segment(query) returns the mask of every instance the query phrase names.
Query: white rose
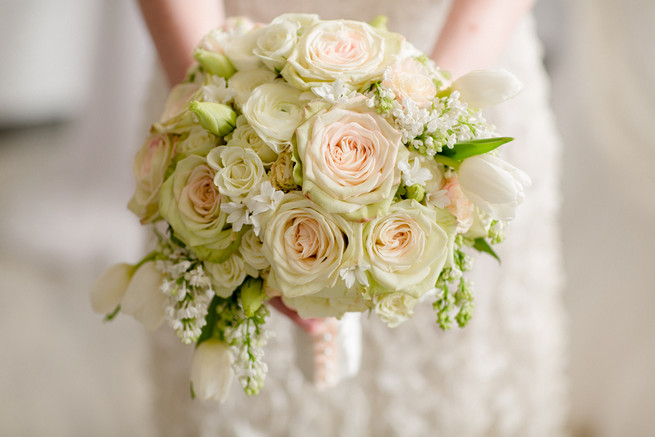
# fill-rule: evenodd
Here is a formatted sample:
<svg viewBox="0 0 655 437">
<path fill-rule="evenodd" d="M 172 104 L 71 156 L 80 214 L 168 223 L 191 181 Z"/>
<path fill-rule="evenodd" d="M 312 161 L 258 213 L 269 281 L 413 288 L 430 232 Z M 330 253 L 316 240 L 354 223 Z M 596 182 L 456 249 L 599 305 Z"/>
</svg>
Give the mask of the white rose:
<svg viewBox="0 0 655 437">
<path fill-rule="evenodd" d="M 253 229 L 251 228 L 246 231 L 242 237 L 239 252 L 243 258 L 246 264 L 246 271 L 248 268 L 256 270 L 252 273 L 258 272 L 267 268 L 271 265 L 270 264 L 262 252 L 262 248 L 263 244 L 259 237 L 255 234 Z M 256 277 L 259 275 L 249 273 L 252 277 Z"/>
<path fill-rule="evenodd" d="M 165 308 L 168 302 L 168 298 L 161 290 L 161 286 L 163 279 L 162 273 L 157 269 L 154 261 L 150 261 L 145 263 L 136 271 L 129 284 L 121 301 L 121 312 L 128 314 L 143 323 L 148 330 L 154 330 L 163 322 L 165 314 Z"/>
<path fill-rule="evenodd" d="M 339 271 L 343 263 L 357 257 L 355 251 L 362 245 L 355 242 L 361 238 L 361 232 L 352 230 L 354 226 L 339 216 L 329 214 L 317 205 L 299 193 L 293 192 L 284 195 L 270 219 L 263 226 L 263 246 L 262 251 L 271 264 L 271 272 L 268 278 L 270 285 L 286 297 L 294 297 L 316 293 L 325 288 L 333 287 L 339 278 Z"/>
<path fill-rule="evenodd" d="M 216 171 L 214 182 L 218 189 L 220 194 L 228 197 L 233 201 L 237 202 L 246 198 L 251 194 L 255 194 L 265 173 L 264 167 L 258 155 L 251 149 L 237 147 L 219 146 L 210 151 L 207 157 L 207 161 L 210 167 Z"/>
<path fill-rule="evenodd" d="M 317 293 L 311 295 L 295 297 L 284 297 L 283 300 L 288 307 L 293 309 L 303 318 L 341 317 L 347 312 L 364 312 L 371 308 L 372 302 L 363 297 L 362 289 L 358 287 L 348 288 L 343 281 L 339 280 L 334 287 L 322 290 Z"/>
<path fill-rule="evenodd" d="M 226 298 L 232 295 L 234 291 L 244 280 L 246 276 L 246 272 L 244 260 L 240 255 L 233 253 L 227 260 L 221 263 L 215 263 L 205 262 L 204 267 L 211 280 L 212 286 L 216 295 Z"/>
<path fill-rule="evenodd" d="M 389 209 L 389 214 L 365 224 L 363 234 L 363 247 L 369 266 L 369 273 L 372 280 L 371 287 L 374 295 L 397 291 L 405 293 L 417 298 L 434 287 L 441 271 L 451 255 L 455 232 L 455 219 L 449 214 L 438 210 L 431 206 L 424 206 L 413 200 L 406 200 L 393 204 Z"/>
<path fill-rule="evenodd" d="M 221 403 L 225 401 L 229 393 L 234 375 L 232 364 L 233 358 L 228 346 L 217 339 L 213 338 L 203 342 L 195 349 L 191 365 L 191 374 L 190 376 L 192 389 L 196 397 L 204 401 L 209 400 L 217 401 Z"/>
<path fill-rule="evenodd" d="M 319 21 L 319 16 L 315 14 L 299 13 L 286 13 L 278 16 L 271 21 L 271 24 L 286 23 L 290 23 L 297 27 L 297 34 L 300 36 L 306 32 L 306 30 Z"/>
<path fill-rule="evenodd" d="M 96 313 L 107 314 L 115 310 L 120 303 L 126 291 L 135 270 L 134 266 L 124 263 L 120 263 L 112 266 L 103 273 L 98 279 L 91 290 L 90 294 L 91 306 Z"/>
<path fill-rule="evenodd" d="M 256 67 L 260 64 L 260 60 L 253 52 L 257 45 L 257 41 L 259 34 L 259 30 L 257 29 L 240 35 L 237 35 L 227 41 L 224 48 L 224 52 L 237 70 L 246 70 Z"/>
<path fill-rule="evenodd" d="M 199 125 L 194 125 L 188 132 L 187 136 L 182 138 L 175 143 L 177 157 L 186 155 L 195 150 L 203 148 L 207 148 L 215 146 L 219 140 L 216 136 L 207 131 L 206 129 Z"/>
<path fill-rule="evenodd" d="M 259 31 L 255 49 L 254 48 L 253 53 L 258 56 L 265 65 L 272 70 L 279 72 L 284 66 L 289 55 L 295 46 L 297 39 L 297 33 L 300 26 L 296 23 L 289 21 L 279 21 L 263 28 Z"/>
<path fill-rule="evenodd" d="M 280 81 L 261 85 L 255 88 L 243 108 L 243 113 L 251 125 L 266 144 L 278 153 L 285 149 L 289 145 L 297 127 L 303 122 L 303 105 L 299 99 L 302 92 Z"/>
<path fill-rule="evenodd" d="M 337 79 L 358 89 L 370 81 L 380 77 L 387 66 L 394 62 L 395 55 L 399 52 L 403 39 L 401 35 L 375 29 L 365 23 L 345 20 L 335 20 L 333 21 L 322 21 L 315 24 L 300 38 L 281 73 L 288 82 L 301 89 L 307 89 L 325 82 L 333 82 Z"/>
<path fill-rule="evenodd" d="M 401 134 L 382 117 L 364 105 L 353 105 L 345 106 L 337 105 L 326 111 L 320 111 L 297 130 L 297 144 L 298 156 L 302 162 L 303 180 L 303 192 L 329 212 L 348 214 L 349 218 L 354 220 L 373 217 L 384 211 L 389 204 L 400 181 L 400 170 L 395 165 L 400 155 L 403 160 L 408 151 L 401 143 Z"/>
<path fill-rule="evenodd" d="M 413 316 L 414 314 L 413 310 L 418 302 L 418 299 L 407 294 L 399 292 L 393 292 L 374 297 L 375 309 L 376 314 L 387 324 L 390 329 L 398 326 Z"/>
<path fill-rule="evenodd" d="M 227 146 L 232 147 L 250 148 L 254 150 L 260 158 L 265 168 L 269 167 L 277 160 L 278 154 L 265 143 L 257 134 L 252 127 L 247 122 L 246 118 L 241 114 L 237 119 L 237 127 L 232 133 L 232 137 L 227 141 Z"/>
<path fill-rule="evenodd" d="M 461 100 L 467 103 L 472 107 L 478 109 L 499 104 L 517 95 L 521 90 L 523 85 L 514 75 L 505 70 L 500 69 L 498 70 L 475 70 L 460 77 L 452 83 L 452 90 L 459 91 Z"/>
<path fill-rule="evenodd" d="M 490 155 L 480 155 L 465 159 L 461 164 L 458 171 L 460 187 L 466 196 L 479 208 L 494 218 L 502 220 L 510 220 L 514 218 L 516 208 L 524 199 L 524 190 L 531 185 L 530 178 L 526 173 L 501 159 Z"/>
<path fill-rule="evenodd" d="M 266 68 L 260 67 L 256 67 L 251 69 L 238 71 L 228 79 L 228 88 L 234 92 L 234 99 L 238 109 L 244 106 L 250 95 L 255 88 L 263 84 L 273 82 L 277 76 L 274 72 Z"/>
</svg>

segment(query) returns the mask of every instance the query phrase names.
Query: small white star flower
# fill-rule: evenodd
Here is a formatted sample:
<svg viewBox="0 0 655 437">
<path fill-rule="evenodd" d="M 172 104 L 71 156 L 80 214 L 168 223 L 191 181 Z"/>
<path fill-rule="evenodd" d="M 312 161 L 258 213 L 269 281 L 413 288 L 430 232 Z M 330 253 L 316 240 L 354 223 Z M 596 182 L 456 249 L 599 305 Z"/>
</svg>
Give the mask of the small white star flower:
<svg viewBox="0 0 655 437">
<path fill-rule="evenodd" d="M 425 187 L 426 182 L 432 178 L 431 172 L 427 169 L 420 166 L 420 159 L 414 159 L 411 166 L 407 161 L 399 161 L 397 165 L 402 174 L 402 179 L 406 186 L 411 186 L 417 184 Z"/>
<path fill-rule="evenodd" d="M 239 232 L 243 226 L 251 223 L 249 213 L 247 208 L 245 204 L 234 202 L 230 202 L 226 203 L 222 203 L 220 209 L 228 215 L 227 220 L 228 223 L 232 224 L 233 231 Z"/>
<path fill-rule="evenodd" d="M 354 266 L 342 268 L 339 272 L 340 276 L 345 282 L 347 287 L 350 288 L 357 282 L 363 286 L 368 287 L 369 285 L 368 277 L 366 275 L 366 271 L 370 268 L 369 264 L 361 263 Z"/>
<path fill-rule="evenodd" d="M 311 88 L 312 92 L 318 96 L 331 103 L 345 103 L 350 99 L 355 97 L 357 93 L 353 90 L 345 85 L 339 78 L 336 81 L 330 84 L 326 83 Z"/>
</svg>

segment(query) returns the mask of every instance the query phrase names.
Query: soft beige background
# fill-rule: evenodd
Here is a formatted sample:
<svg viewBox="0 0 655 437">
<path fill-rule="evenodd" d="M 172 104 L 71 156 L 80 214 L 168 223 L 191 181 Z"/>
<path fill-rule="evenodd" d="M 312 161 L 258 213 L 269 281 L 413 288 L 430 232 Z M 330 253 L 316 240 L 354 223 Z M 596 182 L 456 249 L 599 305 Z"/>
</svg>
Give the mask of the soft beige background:
<svg viewBox="0 0 655 437">
<path fill-rule="evenodd" d="M 148 122 L 139 118 L 154 56 L 133 1 L 64 0 L 54 3 L 43 0 L 0 0 L 0 147 L 0 436 L 78 436 L 153 435 L 148 423 L 149 400 L 142 362 L 146 355 L 142 327 L 125 316 L 107 325 L 89 309 L 87 292 L 95 277 L 112 262 L 137 260 L 141 246 L 140 226 L 124 207 L 132 189 L 131 159 Z M 553 78 L 553 103 L 565 143 L 563 193 L 563 236 L 568 279 L 567 295 L 571 332 L 571 427 L 576 436 L 648 436 L 655 427 L 655 340 L 653 268 L 655 239 L 655 147 L 650 126 L 655 119 L 655 61 L 652 55 L 655 9 L 650 0 L 550 1 L 538 5 L 537 14 L 546 45 L 547 63 Z"/>
</svg>

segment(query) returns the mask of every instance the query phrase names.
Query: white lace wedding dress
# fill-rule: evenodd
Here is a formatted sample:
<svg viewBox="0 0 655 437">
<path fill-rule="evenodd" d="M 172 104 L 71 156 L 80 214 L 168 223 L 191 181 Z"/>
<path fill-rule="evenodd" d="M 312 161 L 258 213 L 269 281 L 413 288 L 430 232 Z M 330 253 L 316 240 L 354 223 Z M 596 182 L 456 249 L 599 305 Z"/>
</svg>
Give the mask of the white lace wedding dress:
<svg viewBox="0 0 655 437">
<path fill-rule="evenodd" d="M 530 174 L 534 183 L 508 232 L 508 239 L 500 247 L 501 265 L 489 257 L 479 255 L 474 274 L 476 306 L 474 317 L 467 328 L 442 332 L 428 303 L 419 308 L 415 318 L 395 329 L 389 329 L 375 317 L 363 317 L 363 364 L 357 377 L 322 392 L 305 381 L 295 364 L 292 330 L 298 329 L 278 313 L 272 313 L 271 326 L 277 334 L 266 349 L 270 372 L 260 396 L 246 397 L 236 382 L 228 399 L 222 406 L 189 400 L 189 369 L 192 349 L 181 345 L 167 326 L 152 336 L 152 360 L 149 367 L 153 377 L 154 413 L 159 435 L 174 436 L 496 436 L 557 436 L 565 434 L 566 402 L 564 315 L 560 292 L 562 274 L 557 221 L 558 204 L 559 144 L 547 103 L 548 91 L 532 21 L 527 18 L 518 28 L 500 65 L 516 74 L 526 85 L 521 95 L 487 114 L 502 135 L 514 136 L 517 140 L 505 146 L 504 157 Z M 390 29 L 402 33 L 428 54 L 435 41 L 449 5 L 437 0 L 381 0 L 373 3 L 350 0 L 296 0 L 277 2 L 269 0 L 227 1 L 227 15 L 244 15 L 266 22 L 281 12 L 316 12 L 323 18 L 353 18 L 367 21 L 379 14 L 387 15 Z"/>
</svg>

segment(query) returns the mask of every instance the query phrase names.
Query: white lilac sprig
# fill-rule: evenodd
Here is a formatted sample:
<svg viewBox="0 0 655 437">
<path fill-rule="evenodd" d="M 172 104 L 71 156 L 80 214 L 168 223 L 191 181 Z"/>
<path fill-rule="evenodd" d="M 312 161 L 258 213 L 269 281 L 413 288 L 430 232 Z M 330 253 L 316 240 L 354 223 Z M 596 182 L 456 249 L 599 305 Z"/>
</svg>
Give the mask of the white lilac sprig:
<svg viewBox="0 0 655 437">
<path fill-rule="evenodd" d="M 232 296 L 225 298 L 216 295 L 211 302 L 207 319 L 208 323 L 199 340 L 199 344 L 211 338 L 216 338 L 228 346 L 232 357 L 232 367 L 246 394 L 251 395 L 258 394 L 264 383 L 269 368 L 264 361 L 264 348 L 272 333 L 264 327 L 270 313 L 263 301 L 262 279 L 248 278 Z"/>
<path fill-rule="evenodd" d="M 455 247 L 453 257 L 453 265 L 443 270 L 436 283 L 437 295 L 437 300 L 433 303 L 433 307 L 437 314 L 437 322 L 442 329 L 447 330 L 453 326 L 453 318 L 461 328 L 465 326 L 472 316 L 474 307 L 473 303 L 472 286 L 472 282 L 464 277 L 464 273 L 472 269 L 474 260 L 461 249 L 464 245 L 463 237 L 458 235 L 455 242 Z"/>
<path fill-rule="evenodd" d="M 163 275 L 161 291 L 169 298 L 165 309 L 165 318 L 183 343 L 188 344 L 196 342 L 201 335 L 202 329 L 205 325 L 209 304 L 214 294 L 209 277 L 205 273 L 201 262 L 186 248 L 179 245 L 172 239 L 160 235 L 160 241 L 155 266 Z"/>
</svg>

